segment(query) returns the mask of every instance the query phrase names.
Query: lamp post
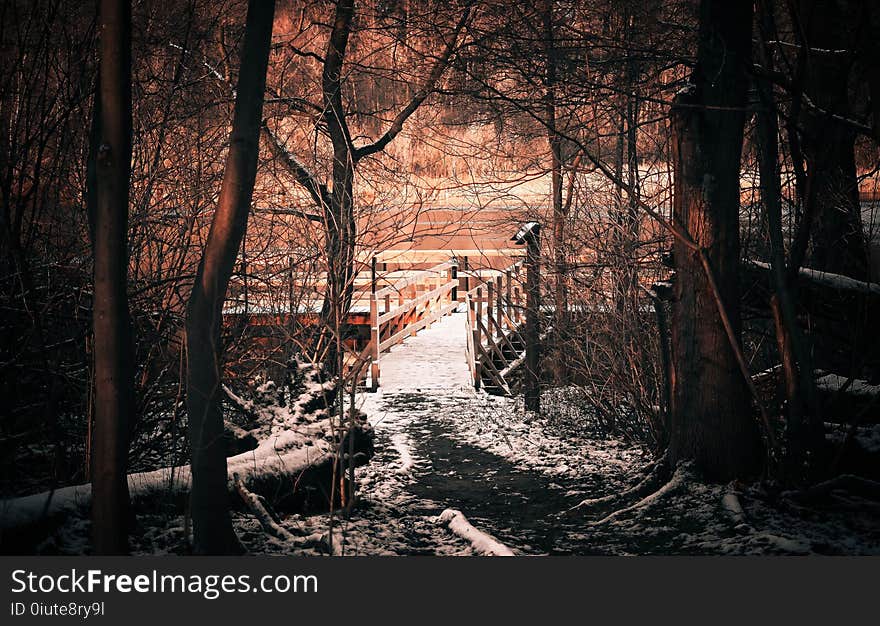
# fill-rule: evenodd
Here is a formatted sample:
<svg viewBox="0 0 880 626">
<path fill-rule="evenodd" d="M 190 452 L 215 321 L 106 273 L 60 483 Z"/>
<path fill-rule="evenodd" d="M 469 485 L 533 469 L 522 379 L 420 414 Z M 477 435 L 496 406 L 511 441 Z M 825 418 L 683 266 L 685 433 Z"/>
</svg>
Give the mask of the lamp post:
<svg viewBox="0 0 880 626">
<path fill-rule="evenodd" d="M 540 224 L 536 222 L 528 222 L 523 225 L 511 240 L 518 244 L 527 246 L 526 267 L 527 271 L 526 292 L 526 317 L 525 334 L 526 354 L 524 379 L 525 405 L 526 410 L 537 412 L 540 410 L 540 385 L 538 368 L 539 360 L 538 319 L 540 303 L 540 286 L 539 282 L 540 260 Z"/>
</svg>

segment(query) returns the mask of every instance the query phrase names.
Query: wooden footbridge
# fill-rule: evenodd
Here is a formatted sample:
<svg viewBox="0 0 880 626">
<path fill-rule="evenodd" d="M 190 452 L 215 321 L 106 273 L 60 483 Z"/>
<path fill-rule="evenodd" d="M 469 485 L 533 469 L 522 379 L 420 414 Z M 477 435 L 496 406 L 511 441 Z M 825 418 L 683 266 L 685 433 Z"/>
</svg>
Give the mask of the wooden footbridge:
<svg viewBox="0 0 880 626">
<path fill-rule="evenodd" d="M 508 212 L 480 216 L 479 220 L 460 211 L 434 210 L 419 215 L 410 238 L 383 249 L 364 242 L 355 262 L 356 273 L 352 278 L 353 293 L 344 323 L 345 370 L 362 386 L 375 390 L 382 385 L 382 365 L 394 348 L 448 316 L 458 316 L 446 328 L 461 328 L 461 361 L 466 365 L 470 384 L 475 388 L 506 395 L 515 391 L 514 375 L 524 364 L 525 289 L 524 248 L 510 242 Z M 281 251 L 249 259 L 249 265 L 232 284 L 231 293 L 224 308 L 227 324 L 249 329 L 252 354 L 255 348 L 270 358 L 259 361 L 267 379 L 284 373 L 271 371 L 272 366 L 282 370 L 292 350 L 298 349 L 297 337 L 310 334 L 322 321 L 320 317 L 327 283 L 326 269 L 306 248 Z M 451 338 L 443 338 L 447 360 Z M 419 357 L 431 360 L 430 350 Z"/>
<path fill-rule="evenodd" d="M 483 388 L 490 393 L 508 394 L 512 392 L 511 376 L 525 361 L 525 342 L 522 334 L 525 317 L 524 275 L 521 261 L 500 270 L 489 269 L 470 270 L 466 259 L 453 258 L 427 269 L 413 272 L 389 285 L 379 288 L 374 279 L 369 297 L 370 340 L 362 354 L 368 354 L 370 362 L 368 385 L 375 390 L 381 385 L 382 359 L 391 349 L 450 314 L 465 315 L 462 359 L 467 363 L 470 383 L 477 389 Z M 430 354 L 423 354 L 423 358 L 430 358 Z"/>
</svg>

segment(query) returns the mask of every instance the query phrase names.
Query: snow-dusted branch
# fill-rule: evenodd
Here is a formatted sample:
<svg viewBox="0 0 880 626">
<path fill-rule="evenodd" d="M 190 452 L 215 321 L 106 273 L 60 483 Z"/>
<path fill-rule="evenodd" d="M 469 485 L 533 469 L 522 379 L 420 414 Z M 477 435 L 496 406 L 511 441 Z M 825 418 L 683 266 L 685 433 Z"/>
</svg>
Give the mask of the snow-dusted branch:
<svg viewBox="0 0 880 626">
<path fill-rule="evenodd" d="M 445 510 L 436 518 L 437 522 L 446 525 L 453 533 L 470 542 L 477 553 L 486 556 L 516 556 L 512 550 L 492 536 L 474 527 L 460 511 L 450 508 Z"/>
<path fill-rule="evenodd" d="M 816 285 L 834 290 L 876 297 L 880 297 L 880 284 L 861 281 L 847 276 L 818 270 L 806 267 L 801 267 L 798 272 L 801 279 Z M 753 260 L 746 260 L 746 264 L 763 271 L 770 271 L 770 265 L 765 262 Z"/>
</svg>

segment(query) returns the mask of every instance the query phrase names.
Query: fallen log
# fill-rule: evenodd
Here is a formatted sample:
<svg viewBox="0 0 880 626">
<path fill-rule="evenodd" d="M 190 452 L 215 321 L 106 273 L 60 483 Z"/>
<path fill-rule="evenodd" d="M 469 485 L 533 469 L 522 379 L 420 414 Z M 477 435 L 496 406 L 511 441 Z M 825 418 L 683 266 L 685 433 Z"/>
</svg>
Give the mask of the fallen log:
<svg viewBox="0 0 880 626">
<path fill-rule="evenodd" d="M 344 464 L 337 464 L 338 441 L 328 419 L 272 435 L 264 440 L 255 449 L 226 459 L 231 490 L 235 488 L 231 479 L 237 474 L 244 485 L 258 493 L 272 494 L 273 506 L 285 510 L 299 510 L 329 505 L 330 486 L 334 475 Z M 91 484 L 82 484 L 0 501 L 0 541 L 5 543 L 8 532 L 39 524 L 48 519 L 86 511 L 91 503 Z M 191 481 L 190 465 L 184 465 L 128 475 L 131 502 L 141 502 L 157 499 L 174 501 L 189 493 Z M 367 425 L 357 426 L 355 443 L 361 442 L 352 461 L 356 465 L 363 465 L 372 456 L 371 433 Z M 317 492 L 317 504 L 313 490 Z"/>
<path fill-rule="evenodd" d="M 802 285 L 822 289 L 880 299 L 880 285 L 862 281 L 843 275 L 818 270 L 802 266 L 798 271 L 798 280 Z M 769 273 L 771 269 L 769 263 L 755 260 L 744 260 L 744 266 L 748 269 L 762 273 Z"/>
<path fill-rule="evenodd" d="M 472 526 L 461 511 L 449 508 L 444 510 L 436 519 L 437 523 L 444 524 L 456 535 L 470 542 L 477 553 L 486 556 L 516 556 L 513 551 L 492 536 Z"/>
<path fill-rule="evenodd" d="M 840 370 L 853 366 L 852 352 L 858 349 L 860 356 L 856 365 L 871 378 L 880 376 L 880 338 L 869 322 L 880 315 L 880 285 L 802 266 L 797 273 L 793 286 L 797 294 L 797 315 L 813 349 L 813 365 L 830 370 Z M 744 260 L 740 265 L 741 291 L 744 303 L 767 317 L 771 316 L 771 298 L 774 293 L 769 263 L 753 260 Z"/>
<path fill-rule="evenodd" d="M 817 398 L 824 418 L 828 421 L 834 421 L 849 423 L 854 416 L 859 416 L 859 423 L 863 424 L 874 423 L 880 423 L 880 385 L 872 385 L 863 380 L 838 375 L 831 373 L 819 377 L 816 381 Z"/>
<path fill-rule="evenodd" d="M 782 497 L 803 504 L 808 503 L 815 504 L 827 498 L 837 491 L 853 494 L 876 503 L 880 501 L 880 482 L 851 474 L 844 474 L 798 491 L 787 491 L 782 493 Z"/>
</svg>

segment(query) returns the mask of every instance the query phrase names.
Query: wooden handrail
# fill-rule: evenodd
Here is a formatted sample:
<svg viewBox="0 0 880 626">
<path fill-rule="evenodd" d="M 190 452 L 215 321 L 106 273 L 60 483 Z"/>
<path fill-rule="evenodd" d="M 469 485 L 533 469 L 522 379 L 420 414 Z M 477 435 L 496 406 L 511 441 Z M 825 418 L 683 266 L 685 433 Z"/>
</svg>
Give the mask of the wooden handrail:
<svg viewBox="0 0 880 626">
<path fill-rule="evenodd" d="M 510 272 L 514 272 L 518 267 L 522 266 L 523 261 L 521 260 L 501 270 L 487 270 L 487 273 L 495 274 L 490 277 L 494 279 L 499 276 L 503 276 Z M 471 271 L 467 275 L 481 280 L 480 284 L 470 289 L 466 294 L 472 297 L 476 295 L 477 290 L 490 282 L 487 280 L 483 280 L 481 276 L 477 275 Z"/>
<path fill-rule="evenodd" d="M 387 349 L 401 342 L 402 340 L 441 318 L 458 307 L 458 302 L 453 302 L 443 307 L 431 315 L 422 319 L 415 323 L 407 326 L 379 344 L 379 353 L 383 352 Z"/>
<path fill-rule="evenodd" d="M 459 283 L 456 275 L 457 261 L 453 259 L 428 269 L 417 272 L 390 286 L 375 291 L 369 294 L 370 304 L 370 338 L 371 378 L 373 390 L 378 389 L 380 373 L 379 361 L 382 353 L 456 309 L 460 306 L 455 296 Z M 434 288 L 419 295 L 415 295 L 415 288 L 411 298 L 406 301 L 403 290 L 425 282 Z M 390 296 L 396 293 L 400 299 L 399 306 L 390 310 Z M 379 301 L 385 301 L 385 313 L 379 313 Z M 442 284 L 436 285 L 438 278 L 445 279 Z"/>
<path fill-rule="evenodd" d="M 398 293 L 403 289 L 419 282 L 427 276 L 436 277 L 444 270 L 451 268 L 456 263 L 453 261 L 447 261 L 426 270 L 422 270 L 391 285 L 378 290 L 376 292 L 377 297 Z"/>
<path fill-rule="evenodd" d="M 467 338 L 468 364 L 475 389 L 481 388 L 483 376 L 504 393 L 510 394 L 510 387 L 505 378 L 525 360 L 513 341 L 521 341 L 519 325 L 521 321 L 520 286 L 513 284 L 523 262 L 519 261 L 502 270 L 493 270 L 490 277 L 479 276 L 480 283 L 466 292 L 463 297 L 467 308 Z M 496 366 L 495 359 L 501 364 Z"/>
<path fill-rule="evenodd" d="M 380 325 L 410 311 L 419 305 L 447 292 L 451 292 L 453 287 L 457 286 L 457 281 L 449 281 L 431 291 L 424 294 L 412 300 L 408 300 L 405 304 L 380 315 L 378 318 L 378 324 Z M 380 297 L 379 291 L 376 297 Z"/>
</svg>

